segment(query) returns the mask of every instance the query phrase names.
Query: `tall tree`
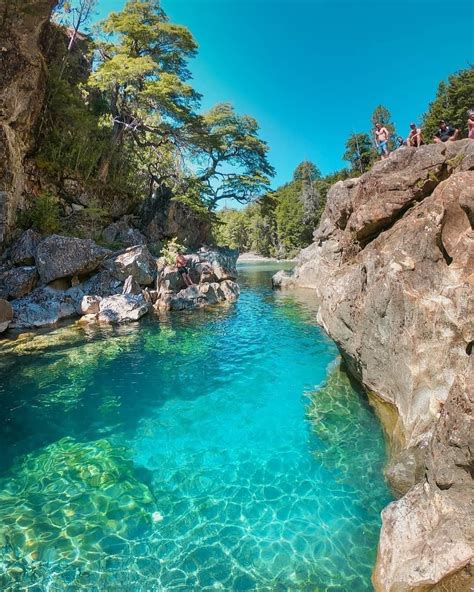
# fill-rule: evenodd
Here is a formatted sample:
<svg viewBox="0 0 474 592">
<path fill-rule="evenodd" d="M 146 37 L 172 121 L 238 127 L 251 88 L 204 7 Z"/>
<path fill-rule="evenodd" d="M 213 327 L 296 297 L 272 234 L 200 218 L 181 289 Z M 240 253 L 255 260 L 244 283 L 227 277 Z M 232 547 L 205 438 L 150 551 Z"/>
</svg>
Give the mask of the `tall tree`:
<svg viewBox="0 0 474 592">
<path fill-rule="evenodd" d="M 231 104 L 223 103 L 215 106 L 202 116 L 202 127 L 198 129 L 193 139 L 194 146 L 193 155 L 199 167 L 197 178 L 201 184 L 203 199 L 210 209 L 214 209 L 220 200 L 232 199 L 242 203 L 248 203 L 269 188 L 270 177 L 274 175 L 274 170 L 267 160 L 268 144 L 258 137 L 259 126 L 255 119 L 246 115 L 237 115 Z"/>
<path fill-rule="evenodd" d="M 317 166 L 313 163 L 309 161 L 305 160 L 298 165 L 295 170 L 293 174 L 293 179 L 296 180 L 311 182 L 321 178 L 321 172 Z"/>
<path fill-rule="evenodd" d="M 318 167 L 313 163 L 309 161 L 302 161 L 295 170 L 293 174 L 293 179 L 299 186 L 299 198 L 303 207 L 302 217 L 303 231 L 303 240 L 310 242 L 313 232 L 318 220 L 318 214 L 321 201 L 321 197 L 317 181 L 321 178 L 321 173 Z"/>
<path fill-rule="evenodd" d="M 98 66 L 90 78 L 90 83 L 104 92 L 108 100 L 112 117 L 111 147 L 102 157 L 99 169 L 99 178 L 103 181 L 107 180 L 110 164 L 114 153 L 123 143 L 125 136 L 130 135 L 138 147 L 159 149 L 165 144 L 178 142 L 187 125 L 196 119 L 195 110 L 199 103 L 200 95 L 186 82 L 190 77 L 187 61 L 196 53 L 197 45 L 187 28 L 170 23 L 158 0 L 128 0 L 121 12 L 111 14 L 101 24 L 102 32 L 111 36 L 110 41 L 100 46 L 100 58 Z"/>
<path fill-rule="evenodd" d="M 370 137 L 364 133 L 354 133 L 349 136 L 346 142 L 343 159 L 349 162 L 354 173 L 361 174 L 368 170 L 376 158 L 376 154 Z"/>
<path fill-rule="evenodd" d="M 461 130 L 461 134 L 464 138 L 467 133 L 467 120 L 466 111 L 471 108 L 474 108 L 474 66 L 471 66 L 448 77 L 448 82 L 442 81 L 439 84 L 435 100 L 430 104 L 428 110 L 423 117 L 423 125 L 424 137 L 429 141 L 434 135 L 439 126 L 439 121 L 443 119 L 455 127 Z"/>
</svg>

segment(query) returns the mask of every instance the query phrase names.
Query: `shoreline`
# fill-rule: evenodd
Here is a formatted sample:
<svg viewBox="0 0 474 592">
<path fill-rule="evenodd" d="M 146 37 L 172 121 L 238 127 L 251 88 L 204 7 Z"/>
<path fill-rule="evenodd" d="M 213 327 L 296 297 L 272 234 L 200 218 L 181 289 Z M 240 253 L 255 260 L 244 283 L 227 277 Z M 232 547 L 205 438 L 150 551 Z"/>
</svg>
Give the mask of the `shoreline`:
<svg viewBox="0 0 474 592">
<path fill-rule="evenodd" d="M 246 252 L 240 254 L 237 260 L 237 264 L 240 263 L 295 263 L 297 258 L 291 259 L 282 259 L 267 257 L 251 252 Z"/>
</svg>

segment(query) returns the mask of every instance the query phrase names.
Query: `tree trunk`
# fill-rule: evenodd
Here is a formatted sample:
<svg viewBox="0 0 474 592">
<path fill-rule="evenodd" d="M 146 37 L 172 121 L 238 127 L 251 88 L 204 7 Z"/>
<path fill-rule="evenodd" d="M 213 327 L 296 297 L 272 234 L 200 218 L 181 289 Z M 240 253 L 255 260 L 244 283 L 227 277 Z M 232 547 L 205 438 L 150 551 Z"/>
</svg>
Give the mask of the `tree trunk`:
<svg viewBox="0 0 474 592">
<path fill-rule="evenodd" d="M 117 148 L 122 142 L 124 134 L 124 126 L 118 123 L 114 123 L 113 133 L 110 142 L 107 152 L 101 156 L 99 164 L 98 177 L 100 181 L 104 183 L 107 182 L 110 166 L 113 158 L 117 150 Z"/>
</svg>

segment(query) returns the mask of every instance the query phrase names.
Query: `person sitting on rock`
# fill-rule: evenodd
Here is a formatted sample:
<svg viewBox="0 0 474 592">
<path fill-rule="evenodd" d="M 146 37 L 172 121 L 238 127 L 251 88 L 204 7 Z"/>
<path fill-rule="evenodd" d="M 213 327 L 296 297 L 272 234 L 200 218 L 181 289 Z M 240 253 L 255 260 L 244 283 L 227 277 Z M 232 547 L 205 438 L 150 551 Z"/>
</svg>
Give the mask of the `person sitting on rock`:
<svg viewBox="0 0 474 592">
<path fill-rule="evenodd" d="M 455 128 L 448 124 L 447 124 L 445 120 L 440 120 L 439 124 L 439 128 L 435 135 L 433 139 L 435 143 L 443 143 L 449 141 L 453 141 L 458 140 L 460 132 L 459 129 Z"/>
<path fill-rule="evenodd" d="M 423 144 L 422 137 L 422 131 L 420 127 L 419 129 L 415 123 L 410 123 L 410 131 L 409 135 L 407 139 L 407 145 L 413 147 L 419 147 Z"/>
<path fill-rule="evenodd" d="M 388 158 L 389 154 L 388 146 L 389 134 L 387 128 L 380 123 L 376 123 L 374 132 L 377 146 L 380 155 L 382 160 Z"/>
<path fill-rule="evenodd" d="M 467 137 L 474 140 L 474 109 L 470 109 L 467 111 L 468 121 L 467 120 L 468 127 L 468 135 Z"/>
<path fill-rule="evenodd" d="M 186 257 L 179 251 L 176 257 L 176 264 L 178 273 L 180 274 L 186 284 L 187 287 L 194 286 L 194 284 L 189 274 L 189 271 L 187 265 L 188 262 Z"/>
<path fill-rule="evenodd" d="M 400 136 L 399 135 L 396 139 L 396 149 L 398 149 L 407 145 L 406 141 Z"/>
</svg>

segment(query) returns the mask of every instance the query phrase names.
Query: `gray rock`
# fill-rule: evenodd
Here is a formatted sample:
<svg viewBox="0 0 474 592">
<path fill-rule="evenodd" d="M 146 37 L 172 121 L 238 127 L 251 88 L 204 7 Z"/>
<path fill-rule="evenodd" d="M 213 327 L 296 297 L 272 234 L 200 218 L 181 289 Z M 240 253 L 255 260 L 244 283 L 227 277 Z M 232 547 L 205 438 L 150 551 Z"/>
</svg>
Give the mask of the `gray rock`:
<svg viewBox="0 0 474 592">
<path fill-rule="evenodd" d="M 41 287 L 36 289 L 27 296 L 13 301 L 12 306 L 14 315 L 10 328 L 21 329 L 46 326 L 56 324 L 59 320 L 77 315 L 80 301 L 82 294 L 75 289 L 71 289 L 65 292 L 55 290 L 45 287 Z"/>
<path fill-rule="evenodd" d="M 80 304 L 80 308 L 81 314 L 86 315 L 93 315 L 99 312 L 100 303 L 102 299 L 100 296 L 92 295 L 85 295 L 82 299 Z"/>
<path fill-rule="evenodd" d="M 131 226 L 124 219 L 111 224 L 104 229 L 102 233 L 102 237 L 106 242 L 111 243 L 118 242 L 127 247 L 146 244 L 146 237 L 137 229 Z"/>
<path fill-rule="evenodd" d="M 128 276 L 124 283 L 122 291 L 122 294 L 133 294 L 137 295 L 142 293 L 142 289 L 138 283 L 132 275 L 131 275 L 129 276 Z"/>
<path fill-rule="evenodd" d="M 114 256 L 110 257 L 104 262 L 103 266 L 121 281 L 125 281 L 130 274 L 140 285 L 149 285 L 153 283 L 155 279 L 157 269 L 155 260 L 150 253 L 145 245 L 139 245 L 127 249 Z"/>
<path fill-rule="evenodd" d="M 272 278 L 272 286 L 275 288 L 279 288 L 290 287 L 293 285 L 292 274 L 284 270 L 279 270 Z"/>
<path fill-rule="evenodd" d="M 0 299 L 0 333 L 3 333 L 9 326 L 13 318 L 13 310 L 11 304 L 7 301 L 3 299 Z"/>
<path fill-rule="evenodd" d="M 99 312 L 97 318 L 99 322 L 106 323 L 123 323 L 136 321 L 148 312 L 150 308 L 150 304 L 146 302 L 142 295 L 123 294 L 107 297 L 101 300 L 99 308 Z"/>
<path fill-rule="evenodd" d="M 91 272 L 98 268 L 103 259 L 111 252 L 98 246 L 91 239 L 81 239 L 56 235 L 52 235 L 40 242 L 36 251 L 36 264 L 40 277 L 43 282 L 47 283 L 57 278 L 68 277 L 76 275 L 83 275 Z"/>
<path fill-rule="evenodd" d="M 103 270 L 88 279 L 79 286 L 85 294 L 90 294 L 102 297 L 110 296 L 116 294 L 121 293 L 123 283 L 113 275 L 110 271 Z"/>
<path fill-rule="evenodd" d="M 13 268 L 5 272 L 0 275 L 0 294 L 9 299 L 15 299 L 23 297 L 32 291 L 36 286 L 38 279 L 38 274 L 35 267 L 27 266 Z"/>
<path fill-rule="evenodd" d="M 223 293 L 224 299 L 230 302 L 237 300 L 240 294 L 240 289 L 237 283 L 230 280 L 225 280 L 220 282 L 219 286 Z"/>
<path fill-rule="evenodd" d="M 10 260 L 15 265 L 31 265 L 35 263 L 35 255 L 37 246 L 42 239 L 41 235 L 32 229 L 29 229 L 24 232 L 21 235 L 13 244 L 10 249 Z"/>
</svg>

